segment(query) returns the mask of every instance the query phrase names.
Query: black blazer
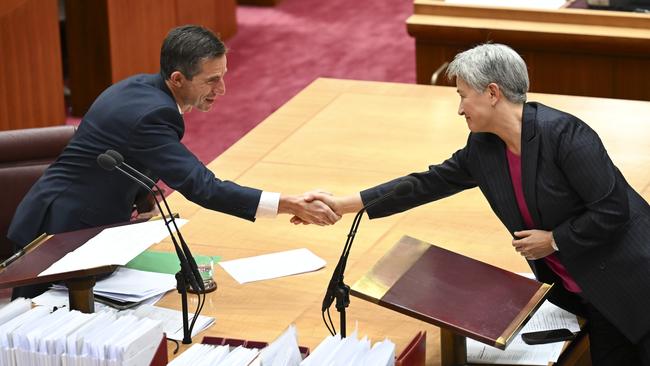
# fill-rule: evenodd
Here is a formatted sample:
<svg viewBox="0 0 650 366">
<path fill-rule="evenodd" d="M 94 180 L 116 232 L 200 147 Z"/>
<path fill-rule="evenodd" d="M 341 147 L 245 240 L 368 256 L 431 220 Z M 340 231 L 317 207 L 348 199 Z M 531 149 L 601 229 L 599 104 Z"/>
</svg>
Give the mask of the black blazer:
<svg viewBox="0 0 650 366">
<path fill-rule="evenodd" d="M 583 291 L 582 296 L 598 309 L 632 341 L 638 340 L 650 330 L 650 218 L 650 205 L 632 189 L 610 159 L 598 135 L 585 123 L 573 116 L 537 103 L 527 103 L 524 107 L 522 130 L 522 181 L 525 199 L 537 229 L 552 231 L 559 249 L 558 256 Z M 478 186 L 494 211 L 510 233 L 525 229 L 516 201 L 509 173 L 504 143 L 495 135 L 487 133 L 470 133 L 466 146 L 456 152 L 442 164 L 430 166 L 428 171 L 410 174 L 417 182 L 412 193 L 404 198 L 393 198 L 368 210 L 370 218 L 386 216 L 446 197 L 466 189 Z M 546 265 L 542 259 L 528 262 L 540 281 L 561 285 L 561 281 Z M 362 192 L 362 201 L 367 202 L 391 190 L 399 178 Z"/>
<path fill-rule="evenodd" d="M 49 234 L 128 221 L 137 195 L 142 188 L 117 171 L 105 171 L 96 163 L 96 157 L 108 149 L 114 149 L 123 155 L 126 162 L 151 176 L 154 181 L 160 178 L 170 187 L 177 190 L 190 200 L 204 207 L 253 221 L 261 191 L 217 179 L 180 141 L 184 132 L 184 122 L 177 105 L 161 76 L 157 75 L 137 75 L 124 80 L 108 88 L 98 97 L 84 117 L 74 137 L 59 157 L 30 190 L 17 209 L 7 235 L 17 246 L 23 246 L 45 231 Z M 208 136 L 203 138 L 219 138 Z"/>
</svg>

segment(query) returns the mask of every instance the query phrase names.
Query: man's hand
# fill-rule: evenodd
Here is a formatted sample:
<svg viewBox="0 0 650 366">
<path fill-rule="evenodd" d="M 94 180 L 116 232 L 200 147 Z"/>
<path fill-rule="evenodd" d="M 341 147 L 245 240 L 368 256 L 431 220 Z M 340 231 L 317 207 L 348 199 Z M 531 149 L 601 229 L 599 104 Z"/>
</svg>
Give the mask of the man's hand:
<svg viewBox="0 0 650 366">
<path fill-rule="evenodd" d="M 280 213 L 289 213 L 294 215 L 290 221 L 295 224 L 315 224 L 320 226 L 331 225 L 337 222 L 342 217 L 337 214 L 325 203 L 319 200 L 307 200 L 308 193 L 301 195 L 281 195 L 278 211 Z M 325 192 L 320 193 L 324 195 L 329 195 Z"/>
<path fill-rule="evenodd" d="M 356 212 L 360 210 L 363 206 L 360 194 L 356 194 L 344 197 L 334 196 L 330 193 L 316 190 L 318 191 L 312 191 L 304 193 L 305 200 L 309 202 L 315 202 L 319 201 L 327 205 L 334 213 L 340 217 L 347 213 Z M 289 220 L 294 224 L 310 224 L 296 215 Z"/>
<path fill-rule="evenodd" d="M 526 230 L 514 232 L 516 239 L 513 239 L 512 244 L 516 251 L 529 260 L 534 260 L 546 257 L 554 252 L 555 250 L 552 245 L 553 239 L 552 232 L 541 230 Z"/>
</svg>

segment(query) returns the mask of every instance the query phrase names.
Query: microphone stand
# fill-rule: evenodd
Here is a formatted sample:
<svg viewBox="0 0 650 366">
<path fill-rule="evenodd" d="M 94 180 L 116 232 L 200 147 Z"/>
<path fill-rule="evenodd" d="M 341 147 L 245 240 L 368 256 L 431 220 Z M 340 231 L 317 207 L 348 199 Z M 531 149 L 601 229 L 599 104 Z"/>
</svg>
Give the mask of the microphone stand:
<svg viewBox="0 0 650 366">
<path fill-rule="evenodd" d="M 365 212 L 365 208 L 358 212 L 354 219 L 343 250 L 341 257 L 339 261 L 340 265 L 340 270 L 338 274 L 337 285 L 335 290 L 336 308 L 340 316 L 340 329 L 341 335 L 344 339 L 346 336 L 346 309 L 349 305 L 350 301 L 350 288 L 344 281 L 344 274 L 352 244 L 362 217 L 363 212 Z"/>
<path fill-rule="evenodd" d="M 197 294 L 204 290 L 204 285 L 194 259 L 191 255 L 187 256 L 189 250 L 177 226 L 170 209 L 161 191 L 155 183 L 148 177 L 127 164 L 123 163 L 123 159 L 119 153 L 111 151 L 111 153 L 99 154 L 97 161 L 101 167 L 108 170 L 116 169 L 148 190 L 153 196 L 156 205 L 161 214 L 163 220 L 172 240 L 177 256 L 179 259 L 181 270 L 175 275 L 177 282 L 177 290 L 181 293 L 183 333 L 183 344 L 192 344 L 191 333 L 189 323 L 189 314 L 187 302 L 187 281 Z M 167 211 L 167 215 L 165 214 L 155 193 L 149 186 L 117 165 L 124 164 L 131 170 L 149 181 L 157 190 L 160 193 Z M 175 231 L 178 235 L 178 241 L 170 225 L 173 224 Z M 183 244 L 186 251 L 180 248 L 179 241 Z"/>
<path fill-rule="evenodd" d="M 330 318 L 330 325 L 325 319 L 326 310 L 329 318 L 329 308 L 334 300 L 336 300 L 336 308 L 340 315 L 340 325 L 341 337 L 346 338 L 346 309 L 349 305 L 350 301 L 349 295 L 350 291 L 350 287 L 344 283 L 344 274 L 352 244 L 354 239 L 363 214 L 367 209 L 395 195 L 399 197 L 404 196 L 411 192 L 413 189 L 415 181 L 411 178 L 406 178 L 395 185 L 391 191 L 373 200 L 367 204 L 358 211 L 354 219 L 340 258 L 330 280 L 322 305 L 322 313 L 323 319 L 328 329 L 333 336 L 335 332 L 334 326 Z"/>
<path fill-rule="evenodd" d="M 183 335 L 182 344 L 192 344 L 191 333 L 189 327 L 189 314 L 187 296 L 187 282 L 189 278 L 190 286 L 194 287 L 198 292 L 202 283 L 201 279 L 197 279 L 190 269 L 187 258 L 180 248 L 173 230 L 169 227 L 172 222 L 176 233 L 180 233 L 173 217 L 169 211 L 168 212 L 169 220 L 166 216 L 158 200 L 155 196 L 155 191 L 145 185 L 153 196 L 159 211 L 171 237 L 177 255 L 179 259 L 181 270 L 174 275 L 177 281 L 177 291 L 181 294 L 182 316 Z M 116 167 L 114 167 L 118 170 L 136 181 L 140 181 L 129 173 L 117 166 Z M 169 210 L 169 206 L 165 205 L 168 210 Z"/>
<path fill-rule="evenodd" d="M 344 339 L 346 336 L 346 309 L 350 303 L 350 287 L 344 281 L 344 274 L 352 244 L 354 239 L 363 214 L 366 209 L 383 200 L 393 195 L 395 191 L 391 191 L 390 193 L 374 200 L 360 210 L 356 215 L 354 219 L 341 255 L 333 274 L 327 289 L 322 308 L 323 316 L 325 320 L 324 314 L 329 308 L 334 300 L 336 300 L 336 308 L 340 315 L 340 334 Z M 329 326 L 326 321 L 326 325 L 329 331 Z M 332 335 L 336 332 L 330 331 Z"/>
</svg>

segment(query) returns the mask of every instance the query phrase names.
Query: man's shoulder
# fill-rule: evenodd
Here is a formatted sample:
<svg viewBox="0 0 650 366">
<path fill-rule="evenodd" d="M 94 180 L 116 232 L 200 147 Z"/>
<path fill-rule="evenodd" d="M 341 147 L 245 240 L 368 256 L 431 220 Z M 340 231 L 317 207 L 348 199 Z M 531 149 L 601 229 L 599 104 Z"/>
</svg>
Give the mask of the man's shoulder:
<svg viewBox="0 0 650 366">
<path fill-rule="evenodd" d="M 159 74 L 137 74 L 121 81 L 113 85 L 104 91 L 96 100 L 90 110 L 98 109 L 105 113 L 107 109 L 112 112 L 121 109 L 127 109 L 133 114 L 146 113 L 153 110 L 169 108 L 173 111 L 177 111 L 177 105 L 171 93 Z"/>
</svg>

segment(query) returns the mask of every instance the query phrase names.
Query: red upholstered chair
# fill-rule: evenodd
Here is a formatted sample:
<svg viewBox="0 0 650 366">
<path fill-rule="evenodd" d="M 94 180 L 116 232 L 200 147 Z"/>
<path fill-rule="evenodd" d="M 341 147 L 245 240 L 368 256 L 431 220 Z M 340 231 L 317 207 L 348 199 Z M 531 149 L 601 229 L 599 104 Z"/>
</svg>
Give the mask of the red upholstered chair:
<svg viewBox="0 0 650 366">
<path fill-rule="evenodd" d="M 12 254 L 13 246 L 6 237 L 9 225 L 13 217 L 16 208 L 30 188 L 42 174 L 47 167 L 59 156 L 75 132 L 76 126 L 56 126 L 49 127 L 4 131 L 0 131 L 0 202 L 1 206 L 0 213 L 0 262 Z"/>
</svg>

